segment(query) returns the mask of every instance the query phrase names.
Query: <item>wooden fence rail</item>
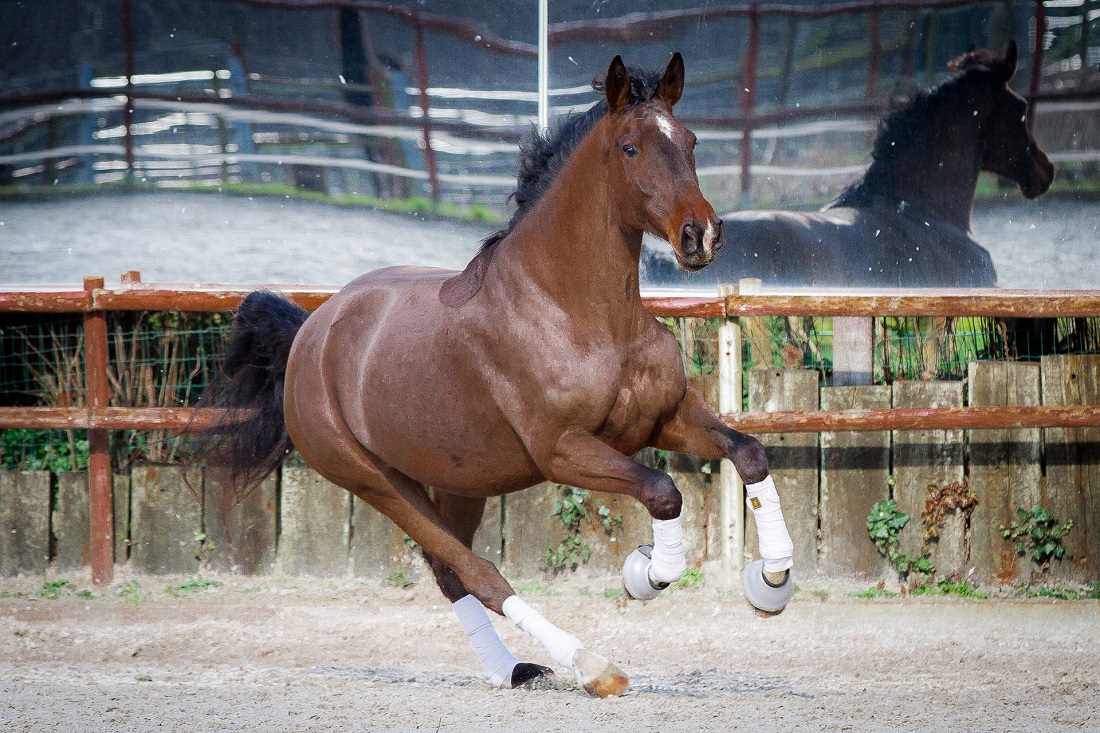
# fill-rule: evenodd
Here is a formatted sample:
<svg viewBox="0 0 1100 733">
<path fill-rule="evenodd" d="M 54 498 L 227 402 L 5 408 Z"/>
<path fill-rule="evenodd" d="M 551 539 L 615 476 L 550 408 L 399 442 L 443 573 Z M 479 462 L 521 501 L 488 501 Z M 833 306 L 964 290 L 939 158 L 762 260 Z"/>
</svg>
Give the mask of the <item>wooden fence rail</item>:
<svg viewBox="0 0 1100 733">
<path fill-rule="evenodd" d="M 826 435 L 970 431 L 1016 431 L 1038 445 L 1028 432 L 1044 427 L 1063 436 L 1100 429 L 1100 400 L 1086 390 L 1081 399 L 996 403 L 971 400 L 969 405 L 914 405 L 840 400 L 832 403 L 814 393 L 812 410 L 805 401 L 788 404 L 772 403 L 765 409 L 741 414 L 740 317 L 768 315 L 901 316 L 1100 317 L 1100 291 L 919 290 L 906 292 L 830 293 L 760 292 L 757 286 L 721 296 L 687 295 L 646 297 L 646 305 L 658 317 L 721 318 L 720 395 L 724 420 L 738 429 L 792 440 L 796 434 L 819 433 Z M 90 562 L 95 583 L 111 582 L 115 549 L 113 480 L 106 437 L 109 430 L 180 430 L 208 425 L 219 417 L 216 411 L 175 408 L 122 408 L 109 406 L 105 317 L 109 311 L 225 312 L 233 310 L 252 288 L 224 286 L 154 286 L 141 283 L 138 272 L 125 273 L 121 287 L 106 288 L 101 277 L 86 278 L 83 290 L 0 291 L 0 312 L 85 314 L 84 352 L 88 407 L 0 408 L 0 428 L 58 428 L 88 430 L 90 446 L 89 479 Z M 729 465 L 724 465 L 720 475 L 715 537 L 723 537 L 719 554 L 731 571 L 740 564 L 752 527 L 746 527 L 739 481 Z M 306 309 L 315 309 L 337 289 L 275 285 Z M 812 517 L 859 529 L 867 513 L 853 525 L 851 516 L 829 512 L 814 500 Z M 1088 494 L 1094 475 L 1072 478 Z M 1081 500 L 1084 514 L 1093 511 L 1098 500 Z M 821 470 L 821 480 L 830 486 L 827 471 Z M 1100 532 L 1100 517 L 1089 531 Z M 1091 445 L 1090 441 L 1073 440 L 1072 445 Z"/>
</svg>

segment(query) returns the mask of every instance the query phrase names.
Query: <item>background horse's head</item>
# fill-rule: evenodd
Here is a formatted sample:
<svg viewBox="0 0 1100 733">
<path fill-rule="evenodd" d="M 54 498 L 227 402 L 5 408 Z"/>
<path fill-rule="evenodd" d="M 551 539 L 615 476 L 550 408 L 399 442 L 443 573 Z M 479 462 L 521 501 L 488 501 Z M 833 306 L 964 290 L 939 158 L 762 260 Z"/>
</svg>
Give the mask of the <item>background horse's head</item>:
<svg viewBox="0 0 1100 733">
<path fill-rule="evenodd" d="M 1054 167 L 1047 155 L 1039 146 L 1027 128 L 1026 119 L 1028 102 L 1008 87 L 1017 69 L 1018 55 L 1015 41 L 1009 41 L 1000 51 L 972 50 L 951 62 L 949 66 L 953 71 L 970 73 L 977 77 L 989 77 L 988 94 L 983 93 L 980 101 L 985 102 L 976 114 L 981 114 L 982 135 L 986 142 L 981 168 L 1008 178 L 1016 183 L 1025 197 L 1033 199 L 1044 193 L 1053 181 Z"/>
<path fill-rule="evenodd" d="M 618 55 L 611 62 L 604 85 L 608 110 L 592 133 L 605 136 L 605 148 L 611 154 L 609 183 L 611 196 L 625 226 L 666 239 L 672 246 L 678 263 L 686 270 L 698 270 L 713 261 L 722 244 L 722 222 L 700 191 L 693 154 L 696 137 L 675 118 L 672 111 L 681 96 L 684 85 L 684 67 L 681 55 L 676 52 L 651 93 L 638 94 L 637 86 L 647 84 L 646 79 L 631 74 Z"/>
</svg>

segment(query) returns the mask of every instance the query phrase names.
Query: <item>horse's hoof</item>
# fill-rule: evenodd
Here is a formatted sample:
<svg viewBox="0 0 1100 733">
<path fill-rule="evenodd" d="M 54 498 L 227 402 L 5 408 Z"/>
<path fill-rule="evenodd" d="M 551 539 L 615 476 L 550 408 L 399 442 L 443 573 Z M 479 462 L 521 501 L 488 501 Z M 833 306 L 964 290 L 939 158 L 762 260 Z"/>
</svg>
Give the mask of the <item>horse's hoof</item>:
<svg viewBox="0 0 1100 733">
<path fill-rule="evenodd" d="M 751 563 L 744 568 L 742 580 L 746 599 L 754 609 L 766 615 L 776 615 L 784 610 L 793 595 L 793 584 L 789 570 L 784 572 L 782 579 L 777 584 L 765 577 L 763 559 Z"/>
<path fill-rule="evenodd" d="M 579 682 L 586 692 L 593 696 L 604 698 L 611 696 L 619 696 L 625 693 L 629 687 L 629 680 L 623 672 L 608 660 L 602 656 L 580 648 L 575 652 L 573 660 L 573 668 Z"/>
<path fill-rule="evenodd" d="M 554 688 L 556 677 L 552 669 L 538 664 L 519 662 L 512 670 L 509 682 L 510 689 L 531 689 L 538 690 Z"/>
<path fill-rule="evenodd" d="M 624 564 L 622 574 L 624 591 L 629 598 L 639 600 L 651 600 L 657 597 L 669 584 L 665 583 L 653 583 L 649 577 L 649 569 L 652 562 L 652 545 L 644 545 L 639 547 L 630 554 Z"/>
</svg>

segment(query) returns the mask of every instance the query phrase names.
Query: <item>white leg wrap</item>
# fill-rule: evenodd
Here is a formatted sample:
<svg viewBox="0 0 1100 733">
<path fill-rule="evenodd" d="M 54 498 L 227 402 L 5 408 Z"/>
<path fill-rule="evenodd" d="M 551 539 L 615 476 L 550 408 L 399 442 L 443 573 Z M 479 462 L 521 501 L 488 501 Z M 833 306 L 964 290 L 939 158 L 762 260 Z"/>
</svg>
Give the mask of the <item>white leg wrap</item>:
<svg viewBox="0 0 1100 733">
<path fill-rule="evenodd" d="M 680 517 L 668 520 L 653 520 L 653 541 L 652 561 L 649 571 L 650 580 L 659 583 L 672 583 L 680 579 L 686 571 L 686 564 L 683 546 L 683 531 Z"/>
<path fill-rule="evenodd" d="M 578 639 L 556 627 L 538 612 L 517 596 L 513 595 L 505 599 L 502 608 L 504 615 L 515 623 L 518 627 L 541 643 L 554 661 L 563 666 L 572 668 L 574 655 L 583 645 Z"/>
<path fill-rule="evenodd" d="M 754 514 L 757 528 L 760 554 L 764 561 L 764 570 L 771 572 L 781 572 L 792 567 L 794 546 L 784 521 L 777 491 L 770 475 L 760 482 L 746 485 L 747 504 Z"/>
<path fill-rule="evenodd" d="M 494 688 L 499 688 L 510 680 L 512 671 L 518 662 L 517 658 L 507 649 L 497 633 L 485 609 L 478 599 L 471 595 L 467 595 L 452 604 L 452 608 L 484 668 Z"/>
</svg>

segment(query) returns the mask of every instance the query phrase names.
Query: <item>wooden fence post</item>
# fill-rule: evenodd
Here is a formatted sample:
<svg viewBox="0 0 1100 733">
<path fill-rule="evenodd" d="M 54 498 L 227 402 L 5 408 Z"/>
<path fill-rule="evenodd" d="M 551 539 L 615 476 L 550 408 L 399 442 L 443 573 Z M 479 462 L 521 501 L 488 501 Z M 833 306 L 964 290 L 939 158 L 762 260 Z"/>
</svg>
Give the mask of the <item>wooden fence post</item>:
<svg viewBox="0 0 1100 733">
<path fill-rule="evenodd" d="M 1042 501 L 1042 475 L 1040 463 L 1040 430 L 1036 428 L 1010 428 L 1006 429 L 971 429 L 970 434 L 970 467 L 971 487 L 978 497 L 971 524 L 971 561 L 980 582 L 1009 584 L 1030 579 L 1031 565 L 1029 560 L 1017 558 L 1012 543 L 1002 537 L 1000 527 L 1015 520 L 1017 506 L 1029 509 Z M 1006 362 L 971 362 L 968 369 L 969 405 L 974 406 L 1023 406 L 1038 405 L 1040 396 L 1040 368 L 1038 364 Z"/>
<path fill-rule="evenodd" d="M 108 431 L 104 429 L 88 429 L 89 450 L 88 469 L 89 474 L 92 582 L 96 584 L 109 584 L 113 578 L 114 547 L 113 542 L 113 483 Z M 90 421 L 96 410 L 109 407 L 110 397 L 106 312 L 94 310 L 94 303 L 84 315 L 84 343 L 86 398 Z M 90 297 L 91 292 L 104 287 L 104 277 L 84 277 L 84 290 Z"/>
<path fill-rule="evenodd" d="M 1072 519 L 1073 528 L 1063 541 L 1067 551 L 1063 560 L 1052 563 L 1051 574 L 1061 579 L 1079 582 L 1095 582 L 1100 576 L 1100 428 L 1045 428 L 1046 489 L 1045 504 L 1061 525 Z M 1100 404 L 1100 355 L 1054 355 L 1041 358 L 1043 405 Z"/>
<path fill-rule="evenodd" d="M 722 536 L 722 568 L 726 582 L 731 583 L 744 565 L 744 486 L 731 461 L 724 459 L 720 465 L 719 485 L 720 489 L 720 509 Z M 719 327 L 718 362 L 719 384 L 719 414 L 742 413 L 742 333 L 739 318 L 724 318 Z M 719 292 L 724 297 L 738 293 L 738 285 L 719 285 Z"/>
<path fill-rule="evenodd" d="M 873 384 L 873 319 L 861 317 L 833 317 L 833 377 L 832 386 L 863 386 Z"/>
</svg>

